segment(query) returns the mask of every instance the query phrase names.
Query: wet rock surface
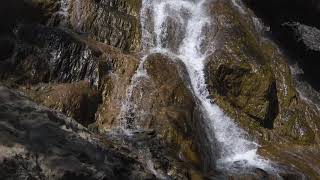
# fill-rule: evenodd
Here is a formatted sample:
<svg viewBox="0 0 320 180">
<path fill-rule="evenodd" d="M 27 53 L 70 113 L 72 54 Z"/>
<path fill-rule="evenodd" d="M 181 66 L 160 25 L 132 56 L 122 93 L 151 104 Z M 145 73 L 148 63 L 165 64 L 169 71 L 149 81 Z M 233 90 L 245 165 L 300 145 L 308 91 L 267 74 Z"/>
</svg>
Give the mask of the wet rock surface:
<svg viewBox="0 0 320 180">
<path fill-rule="evenodd" d="M 11 90 L 4 86 L 0 86 L 0 108 L 1 112 L 0 117 L 0 130 L 2 135 L 0 139 L 0 157 L 1 161 L 0 166 L 0 176 L 5 179 L 23 179 L 27 178 L 36 179 L 125 179 L 190 179 L 193 177 L 201 178 L 202 176 L 200 172 L 187 162 L 180 160 L 176 151 L 167 145 L 166 141 L 159 137 L 154 130 L 140 130 L 134 131 L 130 134 L 125 134 L 121 131 L 115 131 L 105 134 L 92 133 L 72 119 L 49 109 L 38 105 L 30 100 L 19 92 Z"/>
<path fill-rule="evenodd" d="M 92 83 L 97 83 L 98 79 L 97 69 L 98 67 L 99 53 L 97 53 L 72 35 L 58 28 L 52 28 L 39 25 L 21 25 L 16 30 L 16 49 L 14 54 L 9 58 L 1 62 L 4 69 L 1 73 L 1 77 L 4 79 L 13 79 L 18 83 L 25 83 L 33 84 L 41 82 L 71 82 L 86 79 Z"/>
<path fill-rule="evenodd" d="M 208 87 L 214 100 L 221 107 L 243 127 L 252 135 L 259 139 L 261 144 L 266 146 L 277 143 L 292 145 L 299 144 L 318 146 L 319 142 L 319 115 L 318 108 L 301 97 L 296 90 L 286 58 L 278 51 L 276 46 L 269 41 L 265 39 L 257 32 L 251 14 L 241 15 L 237 8 L 233 8 L 225 2 L 219 1 L 213 4 L 213 12 L 217 18 L 218 31 L 215 39 L 219 43 L 213 56 L 208 59 L 207 74 Z M 311 166 L 319 166 L 318 164 L 308 165 L 301 163 L 312 169 L 311 178 L 319 177 L 313 174 L 319 173 Z M 290 154 L 291 150 L 282 148 L 278 149 L 292 158 L 293 158 L 295 153 Z M 308 154 L 306 149 L 307 158 L 313 158 L 316 154 Z M 307 174 L 311 173 L 308 171 L 300 170 Z M 297 161 L 291 163 L 299 166 Z"/>
<path fill-rule="evenodd" d="M 258 38 L 254 26 L 250 25 L 252 20 L 246 16 L 237 15 L 237 11 L 224 2 L 218 2 L 213 5 L 213 12 L 217 18 L 219 29 L 216 37 L 219 43 L 218 48 L 213 56 L 208 59 L 207 72 L 207 79 L 211 93 L 216 102 L 222 106 L 225 111 L 233 113 L 238 119 L 242 119 L 241 114 L 245 113 L 246 119 L 252 119 L 252 122 L 247 122 L 245 126 L 254 128 L 258 124 L 263 128 L 273 130 L 281 126 L 286 126 L 284 117 L 289 116 L 280 114 L 292 112 L 292 116 L 298 116 L 299 113 L 290 111 L 296 106 L 303 106 L 294 87 L 289 68 L 285 63 L 284 57 L 279 53 L 274 45 L 266 40 Z M 312 142 L 314 132 L 310 132 Z M 239 113 L 235 113 L 238 109 Z M 306 110 L 309 107 L 305 106 Z"/>
<path fill-rule="evenodd" d="M 1 86 L 0 89 L 1 113 L 0 117 L 1 125 L 1 145 L 0 149 L 1 153 L 1 165 L 0 176 L 5 179 L 76 179 L 124 179 L 152 179 L 155 177 L 147 172 L 139 162 L 127 156 L 123 155 L 119 149 L 117 150 L 110 145 L 103 145 L 97 138 L 84 128 L 71 119 L 68 119 L 64 116 L 48 109 L 37 105 L 20 94 L 5 87 Z"/>
<path fill-rule="evenodd" d="M 199 165 L 199 155 L 197 149 L 197 144 L 193 143 L 195 136 L 193 132 L 197 128 L 193 128 L 197 122 L 194 114 L 196 110 L 194 101 L 192 95 L 180 76 L 182 76 L 185 70 L 184 68 L 175 64 L 174 60 L 159 54 L 149 55 L 145 62 L 144 66 L 147 73 L 146 76 L 142 76 L 124 81 L 120 84 L 116 81 L 104 88 L 112 87 L 110 95 L 106 92 L 103 105 L 98 113 L 98 120 L 97 122 L 99 129 L 111 130 L 111 129 L 120 127 L 126 123 L 129 130 L 135 127 L 139 127 L 143 129 L 153 129 L 168 143 L 177 148 L 177 153 L 181 152 L 185 158 Z M 124 78 L 122 74 L 112 74 L 118 76 L 118 80 Z M 115 98 L 113 91 L 120 95 L 121 99 Z M 132 92 L 128 92 L 129 86 L 133 87 Z M 119 89 L 125 89 L 128 91 L 119 91 Z M 131 73 L 135 72 L 134 68 Z M 135 76 L 133 74 L 129 77 Z"/>
<path fill-rule="evenodd" d="M 140 46 L 140 27 L 139 20 L 140 0 L 103 0 L 99 1 L 91 0 L 83 1 L 71 0 L 68 12 L 70 17 L 70 23 L 72 27 L 76 31 L 83 33 L 88 33 L 90 37 L 96 40 L 113 46 L 121 49 L 128 52 L 133 51 L 139 50 Z"/>
</svg>

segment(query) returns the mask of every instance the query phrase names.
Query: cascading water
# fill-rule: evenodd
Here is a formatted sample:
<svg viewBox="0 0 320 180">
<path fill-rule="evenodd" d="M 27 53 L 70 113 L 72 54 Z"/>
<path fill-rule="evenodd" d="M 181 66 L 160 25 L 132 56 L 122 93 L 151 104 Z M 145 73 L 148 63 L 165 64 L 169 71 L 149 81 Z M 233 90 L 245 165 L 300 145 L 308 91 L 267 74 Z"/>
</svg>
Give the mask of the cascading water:
<svg viewBox="0 0 320 180">
<path fill-rule="evenodd" d="M 58 3 L 60 7 L 60 10 L 56 12 L 58 13 L 56 14 L 60 14 L 65 17 L 68 16 L 68 9 L 70 4 L 69 0 L 60 0 Z"/>
<path fill-rule="evenodd" d="M 143 0 L 142 4 L 141 19 L 143 38 L 143 52 L 145 56 L 141 62 L 140 66 L 132 80 L 132 84 L 129 89 L 127 99 L 123 106 L 120 118 L 127 119 L 128 114 L 135 109 L 130 99 L 132 95 L 132 90 L 142 78 L 147 77 L 145 70 L 143 68 L 143 64 L 148 54 L 155 53 L 162 53 L 175 59 L 179 59 L 185 64 L 190 80 L 190 86 L 204 117 L 206 139 L 210 145 L 211 154 L 218 154 L 218 158 L 216 161 L 217 168 L 229 170 L 233 168 L 237 169 L 249 167 L 255 167 L 270 170 L 271 168 L 268 161 L 261 158 L 257 155 L 258 144 L 250 140 L 245 131 L 240 128 L 228 117 L 224 113 L 209 97 L 209 92 L 206 85 L 204 68 L 205 68 L 207 57 L 214 52 L 214 43 L 212 35 L 208 35 L 209 30 L 214 31 L 214 24 L 211 18 L 206 13 L 206 0 Z M 212 152 L 217 150 L 218 148 L 219 152 Z"/>
</svg>

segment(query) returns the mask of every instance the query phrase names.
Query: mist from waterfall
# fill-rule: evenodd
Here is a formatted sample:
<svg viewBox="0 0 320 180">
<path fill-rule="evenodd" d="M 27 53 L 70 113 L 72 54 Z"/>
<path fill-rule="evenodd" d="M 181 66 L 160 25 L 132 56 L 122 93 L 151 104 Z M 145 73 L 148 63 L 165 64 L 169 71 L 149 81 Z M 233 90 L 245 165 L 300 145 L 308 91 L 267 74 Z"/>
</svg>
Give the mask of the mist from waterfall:
<svg viewBox="0 0 320 180">
<path fill-rule="evenodd" d="M 239 167 L 255 167 L 265 169 L 270 169 L 269 161 L 263 159 L 257 155 L 258 144 L 251 140 L 245 131 L 240 128 L 209 98 L 209 92 L 206 85 L 204 68 L 205 68 L 207 57 L 215 51 L 214 46 L 214 41 L 208 32 L 214 31 L 214 24 L 211 18 L 206 13 L 206 0 L 143 0 L 142 6 L 141 17 L 143 40 L 143 50 L 146 55 L 153 53 L 161 53 L 172 57 L 172 59 L 180 59 L 185 65 L 187 69 L 191 83 L 191 89 L 195 97 L 198 99 L 200 108 L 204 116 L 204 120 L 206 128 L 205 133 L 209 142 L 211 151 L 217 151 L 219 149 L 217 163 L 216 161 L 217 168 L 224 169 L 231 169 L 236 166 Z M 136 71 L 139 74 L 141 70 Z M 218 153 L 214 152 L 212 154 Z"/>
</svg>

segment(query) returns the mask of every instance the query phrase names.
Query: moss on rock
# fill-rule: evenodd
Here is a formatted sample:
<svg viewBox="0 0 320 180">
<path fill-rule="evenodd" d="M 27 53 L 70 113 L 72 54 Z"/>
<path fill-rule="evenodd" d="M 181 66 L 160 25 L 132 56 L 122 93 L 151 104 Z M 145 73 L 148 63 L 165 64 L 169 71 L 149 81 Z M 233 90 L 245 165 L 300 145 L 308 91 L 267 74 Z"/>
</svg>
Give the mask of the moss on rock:
<svg viewBox="0 0 320 180">
<path fill-rule="evenodd" d="M 212 16 L 216 17 L 218 29 L 216 38 L 219 43 L 216 52 L 212 56 L 208 58 L 208 64 L 206 69 L 208 86 L 212 97 L 225 111 L 229 115 L 239 122 L 242 127 L 255 137 L 261 140 L 261 142 L 284 142 L 291 143 L 293 139 L 295 143 L 315 143 L 316 138 L 318 131 L 314 124 L 319 115 L 316 109 L 302 101 L 295 89 L 290 70 L 286 62 L 286 58 L 280 53 L 276 46 L 266 39 L 254 28 L 252 17 L 254 16 L 249 12 L 242 14 L 228 2 L 222 1 L 216 1 L 211 8 Z"/>
</svg>

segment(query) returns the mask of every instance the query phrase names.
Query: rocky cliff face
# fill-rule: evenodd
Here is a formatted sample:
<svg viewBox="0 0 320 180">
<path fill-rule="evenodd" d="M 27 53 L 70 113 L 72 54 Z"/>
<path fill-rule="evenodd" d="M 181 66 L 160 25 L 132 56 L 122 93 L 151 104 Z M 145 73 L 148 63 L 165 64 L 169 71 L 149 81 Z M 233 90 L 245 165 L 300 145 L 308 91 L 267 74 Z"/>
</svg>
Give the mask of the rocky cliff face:
<svg viewBox="0 0 320 180">
<path fill-rule="evenodd" d="M 278 133 L 285 133 L 285 128 L 288 136 L 292 136 L 299 141 L 312 143 L 317 139 L 314 135 L 318 135 L 318 115 L 316 106 L 307 105 L 299 96 L 295 89 L 291 74 L 285 58 L 276 48 L 276 46 L 269 41 L 258 36 L 250 16 L 238 16 L 236 10 L 231 8 L 224 2 L 217 2 L 213 7 L 213 12 L 217 18 L 219 29 L 216 37 L 219 41 L 220 45 L 216 52 L 209 60 L 207 68 L 208 80 L 213 97 L 222 104 L 226 103 L 226 112 L 231 107 L 239 110 L 247 116 L 245 119 L 250 119 L 266 129 L 274 130 L 283 126 L 282 130 L 275 130 Z M 276 138 L 275 141 L 279 141 L 285 134 L 279 136 L 263 135 L 268 139 Z M 288 122 L 293 120 L 292 124 L 300 124 L 302 127 L 292 126 Z M 303 123 L 295 122 L 302 118 L 300 117 L 304 117 Z M 254 129 L 254 123 L 250 123 L 245 126 L 251 125 Z M 301 130 L 295 130 L 290 128 L 297 128 Z M 229 112 L 237 112 L 233 109 Z M 307 113 L 307 116 L 301 115 Z M 303 131 L 305 133 L 297 133 Z M 288 137 L 283 138 L 288 140 Z"/>
<path fill-rule="evenodd" d="M 140 32 L 139 13 L 141 1 L 137 0 L 133 0 L 129 1 L 125 0 L 106 0 L 98 1 L 92 0 L 86 1 L 70 0 L 70 6 L 68 12 L 72 28 L 78 32 L 89 33 L 89 36 L 96 40 L 113 46 L 121 49 L 128 52 L 131 51 L 136 51 L 140 49 Z"/>
<path fill-rule="evenodd" d="M 247 9 L 240 1 L 227 1 L 219 0 L 207 3 L 206 7 L 215 26 L 215 29 L 206 29 L 209 41 L 215 41 L 215 51 L 206 59 L 205 78 L 212 101 L 218 105 L 247 132 L 262 145 L 258 153 L 276 163 L 280 172 L 276 175 L 258 168 L 248 168 L 247 172 L 240 173 L 222 172 L 208 168 L 214 168 L 216 157 L 208 151 L 209 141 L 206 137 L 201 104 L 194 94 L 185 64 L 179 59 L 155 53 L 145 57 L 138 53 L 141 49 L 141 34 L 139 18 L 141 5 L 140 0 L 36 1 L 5 2 L 3 7 L 13 8 L 18 7 L 21 11 L 12 11 L 0 32 L 0 123 L 2 135 L 0 139 L 0 176 L 6 179 L 76 179 L 195 179 L 216 178 L 251 179 L 304 178 L 315 179 L 319 178 L 320 115 L 317 106 L 301 97 L 288 64 L 289 60 L 272 41 L 267 39 L 264 33 L 265 28 L 252 12 Z M 317 36 L 318 30 L 298 21 L 300 23 L 287 23 L 282 26 L 299 37 L 295 42 L 302 43 L 305 49 L 313 53 L 318 51 Z M 168 40 L 168 48 L 178 51 L 176 47 L 180 42 L 179 29 L 175 29 Z M 319 12 L 316 6 L 307 6 L 315 13 Z M 175 22 L 171 19 L 171 29 Z M 248 3 L 256 4 L 253 0 Z"/>
<path fill-rule="evenodd" d="M 70 34 L 58 28 L 52 28 L 39 25 L 22 25 L 16 29 L 15 39 L 15 46 L 16 50 L 12 56 L 5 60 L 1 61 L 3 64 L 1 73 L 3 78 L 13 78 L 24 83 L 29 83 L 33 84 L 41 82 L 67 82 L 78 81 L 84 79 L 86 79 L 92 83 L 97 83 L 98 79 L 98 75 L 97 71 L 99 58 L 99 54 L 97 54 L 85 44 Z"/>
<path fill-rule="evenodd" d="M 278 149 L 304 144 L 306 153 L 312 158 L 317 155 L 311 153 L 307 153 L 308 149 L 319 145 L 319 112 L 317 106 L 307 101 L 299 95 L 295 87 L 295 83 L 292 77 L 290 69 L 287 63 L 289 61 L 281 53 L 273 43 L 259 35 L 261 28 L 255 25 L 256 18 L 249 14 L 241 14 L 239 9 L 230 7 L 226 2 L 218 1 L 213 5 L 212 12 L 217 18 L 218 31 L 216 37 L 219 47 L 214 55 L 208 59 L 207 72 L 207 79 L 212 96 L 219 105 L 245 128 L 261 142 L 265 142 L 267 147 L 269 143 L 276 144 Z M 312 175 L 312 170 L 306 168 L 302 168 Z M 280 144 L 291 144 L 284 147 Z M 312 164 L 311 168 L 318 165 Z"/>
<path fill-rule="evenodd" d="M 169 150 L 156 138 L 151 134 L 139 134 L 130 138 L 140 139 L 140 146 L 120 143 L 125 140 L 118 139 L 110 135 L 99 136 L 88 131 L 87 129 L 61 114 L 36 104 L 17 92 L 2 86 L 0 88 L 1 128 L 0 167 L 1 167 L 0 174 L 2 179 L 99 179 L 156 179 L 157 177 L 148 171 L 148 168 L 154 168 L 150 164 L 155 156 L 159 156 Z M 184 173 L 186 172 L 185 168 L 178 165 L 173 158 L 168 157 L 161 159 L 162 165 L 157 169 L 171 170 L 171 177 L 175 176 L 180 179 L 186 179 Z M 153 149 L 152 154 L 153 157 L 148 158 L 143 154 L 138 153 L 145 146 Z M 177 167 L 180 171 L 174 172 L 173 167 Z M 135 141 L 131 139 L 131 144 Z"/>
</svg>

